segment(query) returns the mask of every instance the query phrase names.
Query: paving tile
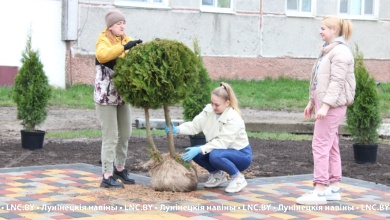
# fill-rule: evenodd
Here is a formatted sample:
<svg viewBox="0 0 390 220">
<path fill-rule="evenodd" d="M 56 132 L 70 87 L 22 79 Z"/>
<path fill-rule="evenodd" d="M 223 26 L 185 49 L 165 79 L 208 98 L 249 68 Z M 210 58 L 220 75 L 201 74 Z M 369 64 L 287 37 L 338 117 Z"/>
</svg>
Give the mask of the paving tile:
<svg viewBox="0 0 390 220">
<path fill-rule="evenodd" d="M 211 189 L 204 189 L 202 184 L 198 185 L 196 197 L 192 197 L 185 201 L 157 201 L 153 198 L 146 202 L 140 199 L 129 201 L 119 198 L 111 199 L 92 195 L 106 189 L 98 188 L 101 180 L 101 168 L 86 164 L 71 164 L 67 165 L 39 166 L 0 169 L 0 219 L 79 219 L 83 220 L 96 219 L 151 219 L 155 220 L 164 219 L 221 219 L 225 220 L 236 219 L 325 219 L 390 219 L 390 187 L 379 184 L 348 178 L 344 178 L 342 184 L 342 201 L 334 201 L 322 206 L 300 206 L 295 204 L 295 199 L 307 191 L 312 189 L 312 175 L 303 175 L 249 179 L 248 186 L 239 193 L 234 194 L 226 193 L 223 187 Z M 150 184 L 150 178 L 135 174 L 131 174 L 138 184 Z M 147 204 L 151 207 L 145 210 L 139 210 L 135 208 Z"/>
</svg>

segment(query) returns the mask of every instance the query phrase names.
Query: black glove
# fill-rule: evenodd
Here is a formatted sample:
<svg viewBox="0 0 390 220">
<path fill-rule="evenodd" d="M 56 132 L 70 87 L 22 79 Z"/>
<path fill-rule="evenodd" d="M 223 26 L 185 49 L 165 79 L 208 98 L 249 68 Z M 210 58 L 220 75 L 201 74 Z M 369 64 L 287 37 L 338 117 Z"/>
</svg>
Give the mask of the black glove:
<svg viewBox="0 0 390 220">
<path fill-rule="evenodd" d="M 142 43 L 142 40 L 139 39 L 137 40 L 132 41 L 128 42 L 125 46 L 124 44 L 124 49 L 126 50 L 130 49 L 138 44 Z"/>
</svg>

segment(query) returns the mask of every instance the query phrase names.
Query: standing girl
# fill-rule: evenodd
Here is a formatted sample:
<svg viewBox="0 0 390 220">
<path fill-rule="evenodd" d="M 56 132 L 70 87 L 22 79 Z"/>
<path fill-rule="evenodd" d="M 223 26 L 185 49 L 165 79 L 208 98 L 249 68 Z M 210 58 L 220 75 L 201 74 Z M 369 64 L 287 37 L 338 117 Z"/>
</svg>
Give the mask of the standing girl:
<svg viewBox="0 0 390 220">
<path fill-rule="evenodd" d="M 306 119 L 310 119 L 314 108 L 315 110 L 315 122 L 313 136 L 312 147 L 314 166 L 314 181 L 313 179 L 314 190 L 298 198 L 296 202 L 303 205 L 309 205 L 326 204 L 328 200 L 341 200 L 339 183 L 342 175 L 341 164 L 341 159 L 339 145 L 338 129 L 346 113 L 347 106 L 353 104 L 356 85 L 354 71 L 354 58 L 350 50 L 346 44 L 350 38 L 352 33 L 352 26 L 351 22 L 334 16 L 328 16 L 323 18 L 321 25 L 320 35 L 325 43 L 317 60 L 313 68 L 310 85 L 310 100 L 303 112 Z"/>
</svg>

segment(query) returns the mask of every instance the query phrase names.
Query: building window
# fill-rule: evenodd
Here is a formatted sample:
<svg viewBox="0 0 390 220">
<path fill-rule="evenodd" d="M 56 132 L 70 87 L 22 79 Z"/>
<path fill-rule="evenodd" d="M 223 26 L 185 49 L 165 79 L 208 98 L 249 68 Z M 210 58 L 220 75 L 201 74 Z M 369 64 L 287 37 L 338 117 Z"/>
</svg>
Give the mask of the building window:
<svg viewBox="0 0 390 220">
<path fill-rule="evenodd" d="M 200 0 L 201 4 L 201 11 L 212 12 L 222 12 L 231 13 L 233 10 L 233 0 Z"/>
<path fill-rule="evenodd" d="M 339 12 L 341 15 L 345 15 L 349 17 L 363 18 L 368 17 L 375 17 L 376 13 L 377 4 L 377 0 L 340 0 L 339 7 Z"/>
<path fill-rule="evenodd" d="M 153 8 L 168 8 L 168 6 L 169 0 L 115 0 L 115 3 L 113 3 L 117 6 L 130 7 L 136 7 Z"/>
<path fill-rule="evenodd" d="M 287 15 L 296 16 L 314 16 L 315 0 L 286 0 L 286 13 Z"/>
</svg>

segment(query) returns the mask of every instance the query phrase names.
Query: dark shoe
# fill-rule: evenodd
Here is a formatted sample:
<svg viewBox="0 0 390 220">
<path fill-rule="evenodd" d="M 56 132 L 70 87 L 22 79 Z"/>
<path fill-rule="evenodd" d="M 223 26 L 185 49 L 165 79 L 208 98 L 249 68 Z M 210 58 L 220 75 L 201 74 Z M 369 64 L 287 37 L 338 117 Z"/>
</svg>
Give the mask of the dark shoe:
<svg viewBox="0 0 390 220">
<path fill-rule="evenodd" d="M 104 178 L 104 175 L 103 178 L 103 179 L 100 185 L 100 187 L 111 188 L 124 188 L 124 185 L 116 180 L 113 176 L 111 176 L 107 179 Z"/>
<path fill-rule="evenodd" d="M 123 170 L 119 172 L 114 166 L 114 171 L 113 175 L 117 180 L 118 178 L 125 184 L 135 184 L 135 180 L 130 178 L 130 175 L 126 169 Z"/>
</svg>

